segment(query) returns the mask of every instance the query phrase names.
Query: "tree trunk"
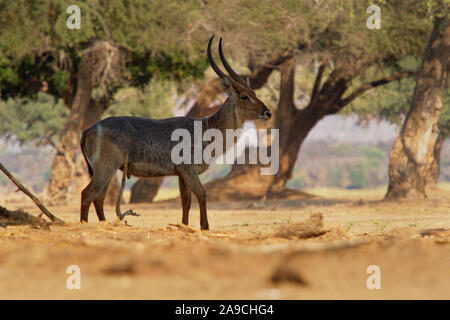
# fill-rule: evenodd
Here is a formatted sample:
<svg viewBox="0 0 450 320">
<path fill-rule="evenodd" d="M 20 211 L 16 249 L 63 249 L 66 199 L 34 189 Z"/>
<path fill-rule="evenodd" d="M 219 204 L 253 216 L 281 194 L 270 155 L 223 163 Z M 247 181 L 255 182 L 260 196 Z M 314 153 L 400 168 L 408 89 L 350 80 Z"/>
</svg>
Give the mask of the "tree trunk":
<svg viewBox="0 0 450 320">
<path fill-rule="evenodd" d="M 150 177 L 148 178 L 140 178 L 132 187 L 131 192 L 130 203 L 152 202 L 158 191 L 163 181 L 163 177 Z"/>
<path fill-rule="evenodd" d="M 87 184 L 88 178 L 79 149 L 80 133 L 100 120 L 101 115 L 104 109 L 104 106 L 94 103 L 90 96 L 90 91 L 88 87 L 81 88 L 79 84 L 71 112 L 59 141 L 57 148 L 57 152 L 52 162 L 50 176 L 46 191 L 46 200 L 53 204 L 65 204 L 69 199 L 69 195 L 72 196 L 83 188 Z M 78 77 L 78 83 L 87 81 Z M 78 97 L 81 95 L 85 97 Z"/>
<path fill-rule="evenodd" d="M 91 97 L 94 83 L 99 82 L 98 77 L 107 78 L 112 78 L 112 73 L 117 65 L 118 53 L 118 49 L 105 42 L 96 42 L 88 49 L 83 54 L 77 75 L 77 86 L 70 113 L 63 130 L 56 148 L 57 152 L 53 160 L 48 184 L 45 191 L 46 195 L 46 201 L 52 204 L 63 204 L 70 200 L 79 200 L 79 192 L 84 188 L 88 181 L 88 177 L 83 158 L 80 151 L 79 145 L 81 132 L 93 125 L 100 120 L 102 114 L 107 107 L 107 103 L 106 99 L 99 102 L 94 101 Z M 113 186 L 110 190 L 111 192 L 115 191 Z"/>
<path fill-rule="evenodd" d="M 445 93 L 448 74 L 448 67 L 450 55 L 450 25 L 446 18 L 435 18 L 434 27 L 424 57 L 424 61 L 417 79 L 416 85 L 410 108 L 400 132 L 395 142 L 390 155 L 389 176 L 389 185 L 385 200 L 391 200 L 405 198 L 427 198 L 426 186 L 428 173 L 433 166 L 438 122 L 443 103 L 443 94 Z"/>
<path fill-rule="evenodd" d="M 274 115 L 273 128 L 279 128 L 279 170 L 275 175 L 267 176 L 260 175 L 260 165 L 234 165 L 229 175 L 211 182 L 205 186 L 210 200 L 224 201 L 228 199 L 245 200 L 271 198 L 311 197 L 304 192 L 285 189 L 286 182 L 291 178 L 297 157 L 303 142 L 313 127 L 326 115 L 336 113 L 345 105 L 341 103 L 342 97 L 352 79 L 358 72 L 358 67 L 351 70 L 343 65 L 335 69 L 320 89 L 321 76 L 327 64 L 323 64 L 319 70 L 310 103 L 305 109 L 296 109 L 294 102 L 295 58 L 285 60 L 281 67 L 280 92 L 279 103 Z"/>
<path fill-rule="evenodd" d="M 76 177 L 83 177 L 83 170 L 77 167 L 77 155 L 79 147 L 79 138 L 80 132 L 100 119 L 101 111 L 102 107 L 93 103 L 91 98 L 92 86 L 92 78 L 87 67 L 89 64 L 84 61 L 81 64 L 77 81 L 77 88 L 73 104 L 71 108 L 70 114 L 58 143 L 57 149 L 57 153 L 52 163 L 50 176 L 46 191 L 47 200 L 56 203 L 63 203 L 67 201 L 68 192 L 72 189 L 72 183 Z"/>
<path fill-rule="evenodd" d="M 430 169 L 427 173 L 425 191 L 426 189 L 427 194 L 437 189 L 437 184 L 439 179 L 440 173 L 440 162 L 442 149 L 448 133 L 443 129 L 439 129 L 438 137 L 435 144 L 434 151 L 434 155 L 432 163 Z"/>
<path fill-rule="evenodd" d="M 105 199 L 104 204 L 107 205 L 111 206 L 115 206 L 118 198 L 120 194 L 120 187 L 121 179 L 119 181 L 119 178 L 117 173 L 115 174 L 111 180 L 110 184 L 109 184 L 107 193 Z M 83 189 L 85 187 L 87 183 L 82 185 Z M 123 172 L 121 172 L 120 177 L 121 178 Z M 123 198 L 121 198 L 121 202 L 123 203 Z"/>
<path fill-rule="evenodd" d="M 215 79 L 209 81 L 202 89 L 196 99 L 195 103 L 186 115 L 187 117 L 198 118 L 202 118 L 210 115 L 217 111 L 220 106 L 221 105 L 217 105 L 210 107 L 219 94 L 224 93 L 219 79 L 215 77 Z"/>
</svg>

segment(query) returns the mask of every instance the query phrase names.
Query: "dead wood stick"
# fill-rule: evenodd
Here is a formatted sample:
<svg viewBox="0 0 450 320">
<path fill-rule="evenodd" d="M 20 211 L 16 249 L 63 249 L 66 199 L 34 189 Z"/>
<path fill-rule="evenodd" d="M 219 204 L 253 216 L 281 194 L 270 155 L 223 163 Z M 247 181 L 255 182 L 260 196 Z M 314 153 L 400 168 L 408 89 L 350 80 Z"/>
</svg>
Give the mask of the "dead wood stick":
<svg viewBox="0 0 450 320">
<path fill-rule="evenodd" d="M 50 220 L 54 222 L 63 223 L 63 220 L 60 219 L 55 216 L 51 213 L 49 211 L 40 201 L 37 197 L 33 195 L 30 191 L 19 182 L 0 162 L 0 169 L 17 187 L 29 197 Z"/>
</svg>

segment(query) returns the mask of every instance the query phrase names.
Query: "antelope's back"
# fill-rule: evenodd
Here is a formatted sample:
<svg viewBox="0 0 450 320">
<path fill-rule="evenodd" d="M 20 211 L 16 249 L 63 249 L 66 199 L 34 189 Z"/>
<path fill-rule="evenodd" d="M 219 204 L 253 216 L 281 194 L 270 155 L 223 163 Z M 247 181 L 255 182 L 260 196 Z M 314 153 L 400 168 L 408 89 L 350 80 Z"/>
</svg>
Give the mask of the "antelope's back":
<svg viewBox="0 0 450 320">
<path fill-rule="evenodd" d="M 136 176 L 147 176 L 170 175 L 176 174 L 176 170 L 175 166 L 171 160 L 171 153 L 173 148 L 179 141 L 171 141 L 172 132 L 177 129 L 182 128 L 186 129 L 192 132 L 193 128 L 193 119 L 182 117 L 178 117 L 158 120 L 134 117 L 123 117 L 110 117 L 102 120 L 92 127 L 86 130 L 84 134 L 91 132 L 95 132 L 97 136 L 102 139 L 106 139 L 118 146 L 124 155 L 128 153 L 129 173 Z"/>
</svg>

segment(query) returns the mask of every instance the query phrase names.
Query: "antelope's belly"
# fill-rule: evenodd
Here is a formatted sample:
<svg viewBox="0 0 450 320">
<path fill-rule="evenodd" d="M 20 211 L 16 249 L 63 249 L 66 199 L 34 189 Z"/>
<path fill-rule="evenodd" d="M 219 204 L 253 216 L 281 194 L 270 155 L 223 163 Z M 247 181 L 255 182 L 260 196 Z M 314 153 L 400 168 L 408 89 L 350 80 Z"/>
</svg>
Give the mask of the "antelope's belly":
<svg viewBox="0 0 450 320">
<path fill-rule="evenodd" d="M 175 168 L 170 162 L 166 163 L 159 164 L 144 162 L 134 162 L 128 164 L 128 168 L 127 172 L 131 175 L 141 177 L 161 176 L 172 175 L 176 175 Z"/>
</svg>

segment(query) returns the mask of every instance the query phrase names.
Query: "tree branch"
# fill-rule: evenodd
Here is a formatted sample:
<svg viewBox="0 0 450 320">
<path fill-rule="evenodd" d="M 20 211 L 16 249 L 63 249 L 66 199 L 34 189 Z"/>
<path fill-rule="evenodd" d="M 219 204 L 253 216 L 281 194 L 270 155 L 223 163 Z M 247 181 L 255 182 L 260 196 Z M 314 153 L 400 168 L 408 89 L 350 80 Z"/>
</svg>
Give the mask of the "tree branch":
<svg viewBox="0 0 450 320">
<path fill-rule="evenodd" d="M 402 79 L 410 76 L 414 76 L 418 74 L 418 71 L 405 71 L 407 72 L 402 72 L 389 76 L 385 78 L 361 85 L 360 87 L 355 90 L 345 98 L 341 99 L 338 103 L 338 107 L 341 108 L 348 104 L 358 97 L 362 94 L 371 89 L 388 83 L 394 81 Z"/>
<path fill-rule="evenodd" d="M 63 223 L 64 222 L 49 212 L 47 208 L 41 203 L 39 199 L 35 196 L 25 187 L 17 180 L 15 178 L 0 162 L 0 170 L 3 171 L 6 176 L 23 192 L 41 209 L 42 213 L 44 213 L 51 221 L 59 223 Z"/>
<path fill-rule="evenodd" d="M 36 144 L 37 146 L 48 145 L 55 149 L 58 153 L 61 153 L 61 151 L 58 147 L 51 139 L 51 138 L 55 133 L 55 131 L 54 130 L 50 130 L 42 139 L 41 138 L 37 144 Z"/>
<path fill-rule="evenodd" d="M 312 92 L 310 100 L 310 104 L 314 103 L 313 102 L 316 98 L 318 94 L 320 88 L 321 82 L 323 75 L 325 69 L 328 64 L 328 60 L 324 61 L 322 61 L 319 67 L 316 77 Z"/>
<path fill-rule="evenodd" d="M 264 63 L 260 65 L 253 65 L 250 61 L 249 66 L 253 74 L 247 76 L 243 76 L 245 80 L 248 76 L 250 84 L 251 88 L 255 90 L 260 88 L 264 85 L 274 69 L 276 68 L 292 57 L 292 52 L 286 49 L 280 52 L 276 52 L 272 54 L 268 60 Z"/>
</svg>

